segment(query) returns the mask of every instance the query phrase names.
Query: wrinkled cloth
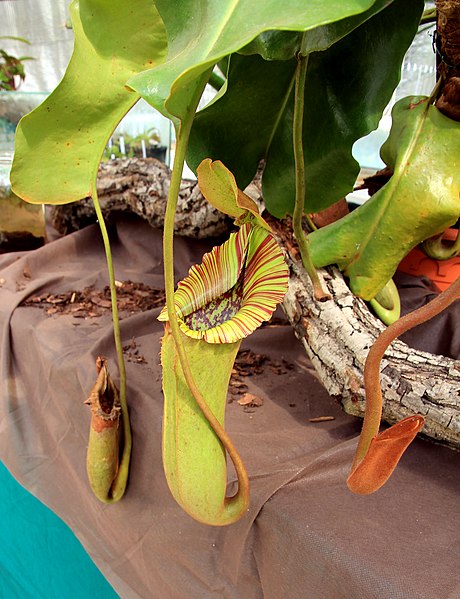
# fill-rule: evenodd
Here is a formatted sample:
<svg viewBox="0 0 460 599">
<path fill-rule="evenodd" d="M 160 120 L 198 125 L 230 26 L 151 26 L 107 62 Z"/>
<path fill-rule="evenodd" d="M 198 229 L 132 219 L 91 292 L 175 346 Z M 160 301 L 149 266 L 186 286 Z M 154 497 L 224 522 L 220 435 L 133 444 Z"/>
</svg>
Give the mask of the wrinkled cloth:
<svg viewBox="0 0 460 599">
<path fill-rule="evenodd" d="M 446 310 L 424 323 L 402 335 L 400 339 L 411 347 L 423 351 L 448 357 L 458 360 L 460 359 L 460 300 Z M 440 291 L 434 282 L 426 277 L 415 277 L 405 273 L 397 272 L 394 279 L 399 291 L 401 299 L 401 315 L 407 314 L 431 301 Z"/>
<path fill-rule="evenodd" d="M 233 400 L 227 405 L 226 426 L 246 465 L 251 480 L 251 503 L 247 514 L 237 523 L 223 529 L 199 524 L 182 512 L 169 493 L 161 464 L 162 393 L 159 354 L 163 325 L 156 320 L 161 308 L 123 317 L 121 328 L 124 346 L 133 340 L 148 363 L 127 362 L 128 399 L 134 438 L 130 481 L 125 497 L 115 505 L 101 504 L 90 492 L 84 467 L 91 410 L 83 403 L 94 383 L 96 356 L 106 355 L 113 380 L 119 380 L 110 316 L 82 319 L 67 315 L 47 315 L 42 308 L 20 306 L 32 295 L 80 290 L 92 285 L 99 290 L 109 283 L 99 228 L 93 225 L 31 252 L 0 255 L 0 346 L 0 457 L 17 480 L 67 522 L 122 599 L 287 599 L 310 598 L 345 599 L 454 599 L 460 597 L 460 478 L 460 454 L 418 438 L 406 453 L 389 483 L 372 497 L 355 496 L 347 490 L 346 481 L 362 421 L 344 414 L 319 384 L 301 346 L 287 323 L 261 327 L 241 347 L 268 356 L 263 373 L 247 378 L 249 391 L 265 400 L 260 408 L 246 409 Z M 111 229 L 116 278 L 163 287 L 161 234 L 140 220 L 118 220 Z M 211 244 L 179 238 L 175 244 L 177 277 L 181 279 Z M 309 418 L 333 415 L 334 420 L 313 424 Z M 235 490 L 234 474 L 229 467 L 229 494 Z"/>
</svg>

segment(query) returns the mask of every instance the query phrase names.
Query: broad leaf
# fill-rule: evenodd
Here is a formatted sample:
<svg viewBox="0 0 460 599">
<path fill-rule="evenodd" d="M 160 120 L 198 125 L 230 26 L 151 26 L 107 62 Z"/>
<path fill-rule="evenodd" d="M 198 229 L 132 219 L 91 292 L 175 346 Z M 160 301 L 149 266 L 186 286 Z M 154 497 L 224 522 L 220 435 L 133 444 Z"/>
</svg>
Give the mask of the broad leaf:
<svg viewBox="0 0 460 599">
<path fill-rule="evenodd" d="M 150 0 L 74 0 L 70 9 L 75 38 L 74 51 L 63 80 L 48 98 L 31 113 L 22 119 L 17 130 L 15 146 L 16 150 L 11 175 L 12 187 L 17 195 L 33 203 L 67 203 L 92 195 L 91 183 L 95 178 L 102 153 L 109 137 L 120 120 L 140 97 L 124 87 L 127 79 L 161 61 L 166 53 L 166 34 L 158 13 Z"/>
<path fill-rule="evenodd" d="M 244 189 L 256 173 L 259 162 L 268 152 L 274 134 L 290 97 L 294 80 L 295 60 L 267 62 L 258 56 L 247 56 L 232 55 L 228 74 L 227 91 L 221 98 L 197 114 L 192 129 L 187 156 L 187 162 L 194 171 L 205 157 L 222 161 L 234 175 L 240 188 Z"/>
<path fill-rule="evenodd" d="M 157 109 L 171 119 L 177 127 L 186 112 L 191 99 L 195 94 L 200 76 L 227 55 L 239 50 L 262 32 L 275 29 L 305 31 L 361 13 L 372 7 L 376 0 L 311 0 L 304 2 L 289 0 L 282 2 L 274 0 L 178 0 L 174 3 L 169 0 L 156 0 L 156 5 L 168 31 L 168 57 L 166 62 L 150 72 L 141 73 L 130 80 L 128 84 Z"/>
<path fill-rule="evenodd" d="M 323 51 L 347 35 L 357 27 L 389 4 L 392 0 L 377 0 L 371 8 L 362 13 L 327 24 L 304 32 L 298 31 L 265 31 L 238 52 L 245 55 L 258 54 L 266 60 L 286 60 L 295 57 L 299 50 L 305 55 L 315 51 Z"/>
<path fill-rule="evenodd" d="M 400 68 L 404 55 L 414 36 L 423 6 L 422 0 L 408 3 L 403 0 L 397 0 L 327 50 L 311 54 L 309 58 L 305 99 L 304 128 L 304 148 L 306 172 L 306 211 L 315 212 L 325 208 L 351 190 L 360 167 L 350 153 L 355 141 L 377 127 L 380 117 L 400 77 Z M 257 56 L 235 56 L 231 59 L 227 93 L 197 115 L 192 131 L 188 156 L 189 165 L 194 169 L 204 157 L 222 160 L 235 176 L 239 187 L 243 189 L 251 180 L 261 159 L 265 157 L 266 165 L 263 180 L 264 199 L 270 212 L 279 218 L 292 211 L 295 199 L 294 157 L 292 146 L 292 119 L 294 100 L 293 92 L 295 60 L 268 62 Z"/>
<path fill-rule="evenodd" d="M 393 109 L 393 124 L 389 138 L 382 148 L 381 154 L 386 163 L 394 172 L 391 180 L 363 205 L 344 218 L 309 235 L 311 256 L 316 267 L 337 263 L 350 280 L 350 287 L 355 294 L 367 300 L 372 299 L 393 275 L 400 261 L 412 248 L 422 241 L 443 231 L 456 222 L 460 215 L 460 123 L 450 120 L 428 103 L 426 98 L 413 97 L 400 100 Z"/>
</svg>

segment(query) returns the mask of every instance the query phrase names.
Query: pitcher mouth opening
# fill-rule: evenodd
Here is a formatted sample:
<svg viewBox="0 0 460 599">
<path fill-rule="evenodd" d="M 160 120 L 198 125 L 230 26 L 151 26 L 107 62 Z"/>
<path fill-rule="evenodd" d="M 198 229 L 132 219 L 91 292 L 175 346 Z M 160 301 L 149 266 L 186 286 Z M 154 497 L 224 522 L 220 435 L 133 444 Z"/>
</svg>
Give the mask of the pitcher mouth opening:
<svg viewBox="0 0 460 599">
<path fill-rule="evenodd" d="M 204 255 L 201 265 L 192 266 L 187 277 L 180 282 L 174 296 L 175 308 L 181 330 L 188 336 L 197 339 L 203 339 L 210 343 L 233 343 L 248 336 L 265 321 L 269 320 L 278 303 L 282 301 L 287 290 L 289 277 L 289 272 L 282 253 L 275 239 L 266 229 L 251 223 L 244 223 L 237 232 L 231 234 L 228 240 Z M 168 321 L 167 308 L 163 308 L 158 320 Z"/>
</svg>

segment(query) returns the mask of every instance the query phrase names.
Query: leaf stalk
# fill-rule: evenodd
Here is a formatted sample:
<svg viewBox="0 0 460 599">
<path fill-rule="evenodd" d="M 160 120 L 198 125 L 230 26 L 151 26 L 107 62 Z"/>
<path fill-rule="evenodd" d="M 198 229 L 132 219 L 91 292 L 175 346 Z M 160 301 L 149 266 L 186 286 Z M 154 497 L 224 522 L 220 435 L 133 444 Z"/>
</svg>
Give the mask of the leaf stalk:
<svg viewBox="0 0 460 599">
<path fill-rule="evenodd" d="M 364 381 L 366 393 L 366 410 L 361 434 L 353 462 L 352 470 L 356 468 L 365 457 L 372 440 L 378 433 L 382 415 L 382 393 L 380 383 L 380 364 L 386 350 L 392 341 L 410 329 L 429 320 L 438 314 L 460 297 L 460 276 L 452 285 L 427 304 L 402 317 L 383 331 L 370 349 L 366 360 L 364 372 Z"/>
<path fill-rule="evenodd" d="M 330 295 L 323 289 L 321 281 L 317 271 L 310 257 L 308 237 L 304 233 L 302 225 L 302 220 L 304 215 L 306 190 L 305 181 L 305 167 L 303 145 L 303 128 L 304 98 L 306 78 L 308 63 L 308 55 L 304 56 L 298 53 L 297 58 L 297 64 L 295 76 L 295 96 L 293 122 L 293 143 L 295 163 L 296 191 L 295 205 L 293 215 L 293 226 L 294 232 L 299 248 L 303 265 L 311 280 L 313 287 L 314 297 L 319 301 L 324 301 L 330 299 Z"/>
<path fill-rule="evenodd" d="M 119 370 L 119 379 L 120 389 L 119 393 L 122 416 L 123 434 L 123 450 L 118 472 L 111 489 L 111 497 L 105 502 L 112 503 L 121 499 L 125 491 L 129 474 L 129 469 L 132 445 L 132 437 L 126 393 L 126 371 L 123 352 L 118 311 L 114 268 L 109 237 L 98 198 L 96 187 L 96 178 L 93 179 L 93 190 L 92 197 L 104 245 L 108 269 L 111 300 L 113 327 L 114 337 Z"/>
<path fill-rule="evenodd" d="M 176 347 L 177 352 L 186 383 L 197 404 L 213 430 L 223 445 L 234 465 L 238 481 L 238 490 L 235 496 L 225 499 L 227 509 L 223 515 L 222 525 L 236 520 L 247 508 L 249 501 L 249 479 L 243 461 L 225 430 L 209 408 L 193 377 L 181 337 L 181 333 L 175 309 L 174 300 L 174 221 L 186 152 L 194 115 L 203 91 L 211 72 L 207 71 L 202 77 L 201 85 L 197 86 L 197 90 L 193 102 L 189 107 L 189 118 L 183 119 L 178 127 L 176 138 L 176 148 L 165 215 L 163 240 L 164 272 L 166 301 L 169 323 Z"/>
</svg>

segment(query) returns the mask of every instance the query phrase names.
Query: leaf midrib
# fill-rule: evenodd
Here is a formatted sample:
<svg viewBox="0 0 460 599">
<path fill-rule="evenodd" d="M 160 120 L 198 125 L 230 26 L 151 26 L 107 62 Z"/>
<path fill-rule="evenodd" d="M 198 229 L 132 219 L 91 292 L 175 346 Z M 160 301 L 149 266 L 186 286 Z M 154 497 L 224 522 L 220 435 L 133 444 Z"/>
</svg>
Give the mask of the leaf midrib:
<svg viewBox="0 0 460 599">
<path fill-rule="evenodd" d="M 288 87 L 276 119 L 275 120 L 271 133 L 268 140 L 265 153 L 267 154 L 272 144 L 274 137 L 279 126 L 282 118 L 284 114 L 293 88 L 295 80 L 295 73 L 293 73 L 290 83 Z"/>
<path fill-rule="evenodd" d="M 398 162 L 399 164 L 389 181 L 383 189 L 387 187 L 386 201 L 382 202 L 380 208 L 377 212 L 372 224 L 360 245 L 359 254 L 361 257 L 374 237 L 376 232 L 381 227 L 380 223 L 390 204 L 393 200 L 405 171 L 406 166 L 417 144 L 422 130 L 427 118 L 430 105 L 427 101 L 427 105 L 422 115 L 409 144 L 403 153 L 401 158 Z M 354 259 L 349 266 L 355 261 Z"/>
</svg>

